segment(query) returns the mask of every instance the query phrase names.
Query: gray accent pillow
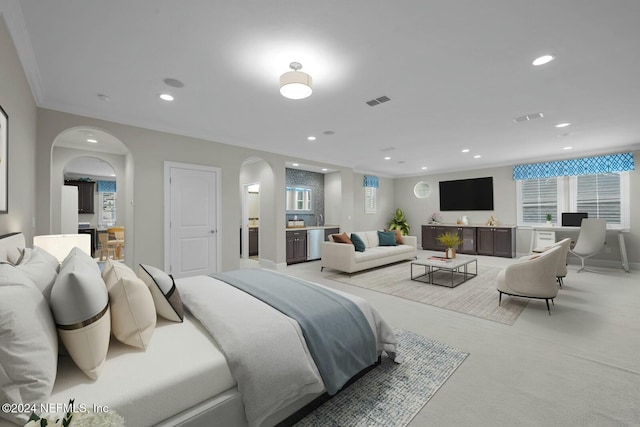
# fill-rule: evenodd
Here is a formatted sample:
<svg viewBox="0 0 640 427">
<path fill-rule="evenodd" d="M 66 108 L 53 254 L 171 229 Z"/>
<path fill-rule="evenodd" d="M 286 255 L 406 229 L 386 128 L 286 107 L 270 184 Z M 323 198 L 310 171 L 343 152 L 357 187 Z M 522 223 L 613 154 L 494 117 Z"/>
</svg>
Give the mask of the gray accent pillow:
<svg viewBox="0 0 640 427">
<path fill-rule="evenodd" d="M 58 341 L 54 323 L 49 306 L 40 290 L 25 274 L 9 264 L 0 264 L 0 336 L 1 340 L 0 351 L 0 402 L 21 404 L 47 402 L 50 396 L 56 378 L 58 355 Z M 29 413 L 14 413 L 7 411 L 0 411 L 1 418 L 23 426 L 29 418 Z"/>
<path fill-rule="evenodd" d="M 172 277 L 163 271 L 155 267 L 147 265 L 139 264 L 138 276 L 144 281 L 151 291 L 157 313 L 164 318 L 177 322 L 182 322 L 184 317 L 184 311 L 183 306 L 179 292 Z"/>
</svg>

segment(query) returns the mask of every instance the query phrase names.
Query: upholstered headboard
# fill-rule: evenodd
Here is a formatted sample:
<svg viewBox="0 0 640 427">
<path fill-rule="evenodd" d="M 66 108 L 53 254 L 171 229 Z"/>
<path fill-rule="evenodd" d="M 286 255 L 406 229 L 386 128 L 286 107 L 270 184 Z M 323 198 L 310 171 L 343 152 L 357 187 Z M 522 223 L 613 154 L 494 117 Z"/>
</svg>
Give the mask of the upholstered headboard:
<svg viewBox="0 0 640 427">
<path fill-rule="evenodd" d="M 20 231 L 15 233 L 11 233 L 0 236 L 0 262 L 6 261 L 13 262 L 21 257 L 21 251 L 25 246 L 25 240 L 24 236 Z"/>
</svg>

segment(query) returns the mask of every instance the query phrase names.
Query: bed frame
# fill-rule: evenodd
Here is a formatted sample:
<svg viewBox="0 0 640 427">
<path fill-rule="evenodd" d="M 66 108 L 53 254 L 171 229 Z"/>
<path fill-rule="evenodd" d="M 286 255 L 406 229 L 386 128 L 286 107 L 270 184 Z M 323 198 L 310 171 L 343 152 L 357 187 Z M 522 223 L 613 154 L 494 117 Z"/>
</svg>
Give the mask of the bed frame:
<svg viewBox="0 0 640 427">
<path fill-rule="evenodd" d="M 236 386 L 179 413 L 157 424 L 158 427 L 198 427 L 204 425 L 224 427 L 248 427 L 241 396 Z M 267 418 L 262 426 L 270 426 L 285 427 L 292 426 L 333 397 L 326 393 L 311 394 L 304 396 Z M 0 235 L 0 262 L 7 261 L 7 251 L 25 247 L 25 238 L 21 232 L 17 232 Z M 377 362 L 359 373 L 350 380 L 338 393 L 344 390 L 368 372 L 380 364 L 380 356 Z M 0 426 L 14 425 L 0 419 Z"/>
</svg>

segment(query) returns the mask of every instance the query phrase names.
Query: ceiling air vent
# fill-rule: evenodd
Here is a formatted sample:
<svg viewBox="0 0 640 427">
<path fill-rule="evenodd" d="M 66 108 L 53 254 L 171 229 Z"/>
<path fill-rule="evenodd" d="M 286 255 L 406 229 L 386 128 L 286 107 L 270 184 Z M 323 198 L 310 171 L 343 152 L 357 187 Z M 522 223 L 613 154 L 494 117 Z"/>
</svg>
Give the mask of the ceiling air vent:
<svg viewBox="0 0 640 427">
<path fill-rule="evenodd" d="M 535 114 L 531 114 L 518 117 L 512 120 L 516 123 L 525 122 L 523 121 L 528 121 L 544 117 L 542 113 L 533 113 Z"/>
<path fill-rule="evenodd" d="M 365 102 L 370 106 L 375 106 L 382 103 L 389 101 L 390 101 L 390 98 L 387 96 L 383 96 L 379 97 Z"/>
</svg>

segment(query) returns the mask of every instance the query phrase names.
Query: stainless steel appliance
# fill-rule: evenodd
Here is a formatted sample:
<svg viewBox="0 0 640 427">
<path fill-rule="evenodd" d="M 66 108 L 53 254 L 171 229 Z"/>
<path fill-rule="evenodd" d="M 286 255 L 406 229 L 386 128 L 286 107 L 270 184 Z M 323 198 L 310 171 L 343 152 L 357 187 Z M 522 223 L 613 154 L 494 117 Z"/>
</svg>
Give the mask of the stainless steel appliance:
<svg viewBox="0 0 640 427">
<path fill-rule="evenodd" d="M 312 229 L 307 231 L 307 260 L 316 260 L 321 258 L 321 251 L 322 243 L 324 240 L 324 229 Z"/>
</svg>

